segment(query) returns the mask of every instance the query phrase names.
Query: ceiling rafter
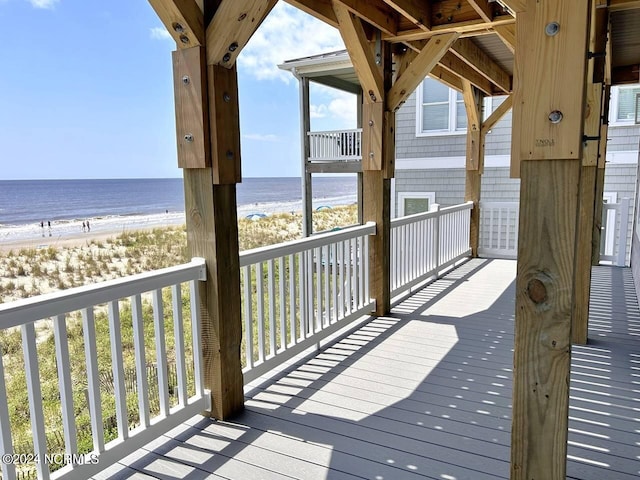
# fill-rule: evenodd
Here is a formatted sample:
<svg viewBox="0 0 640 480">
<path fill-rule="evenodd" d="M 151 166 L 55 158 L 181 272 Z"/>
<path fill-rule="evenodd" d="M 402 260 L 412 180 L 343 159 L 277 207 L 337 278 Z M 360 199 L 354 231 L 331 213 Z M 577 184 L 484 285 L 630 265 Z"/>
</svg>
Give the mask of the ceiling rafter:
<svg viewBox="0 0 640 480">
<path fill-rule="evenodd" d="M 352 13 L 378 29 L 382 32 L 393 36 L 398 31 L 398 13 L 388 5 L 381 0 L 334 0 L 334 12 L 336 4 L 340 4 L 345 7 Z"/>
<path fill-rule="evenodd" d="M 453 73 L 470 82 L 484 93 L 490 96 L 493 95 L 492 83 L 452 53 L 449 52 L 443 56 L 439 63 L 443 67 Z"/>
<path fill-rule="evenodd" d="M 515 24 L 515 18 L 509 15 L 503 15 L 495 18 L 490 23 L 480 19 L 434 26 L 428 32 L 420 29 L 400 30 L 394 35 L 383 34 L 383 39 L 393 42 L 402 42 L 424 40 L 429 38 L 434 35 L 451 32 L 456 32 L 463 34 L 485 32 L 490 32 L 497 26 Z"/>
<path fill-rule="evenodd" d="M 443 83 L 449 87 L 459 92 L 463 92 L 463 82 L 461 77 L 444 68 L 439 65 L 436 65 L 429 74 L 429 78 L 430 77 L 437 80 Z"/>
<path fill-rule="evenodd" d="M 450 47 L 452 52 L 471 67 L 502 90 L 506 93 L 511 93 L 512 84 L 510 75 L 505 71 L 470 39 L 460 39 Z"/>
<path fill-rule="evenodd" d="M 362 21 L 347 9 L 345 5 L 340 2 L 335 2 L 334 7 L 335 14 L 339 24 L 339 30 L 344 42 L 363 90 L 365 92 L 364 97 L 369 101 L 376 102 L 383 98 L 384 90 L 383 77 L 379 67 L 376 63 L 373 52 L 370 45 L 363 27 Z"/>
<path fill-rule="evenodd" d="M 491 6 L 487 0 L 467 0 L 470 5 L 472 6 L 484 21 L 488 22 L 492 21 L 493 17 L 493 11 Z"/>
<path fill-rule="evenodd" d="M 150 4 L 167 29 L 169 33 L 176 42 L 179 49 L 203 45 L 205 44 L 205 35 L 204 18 L 202 10 L 195 0 L 149 0 Z"/>
<path fill-rule="evenodd" d="M 417 0 L 384 0 L 384 2 L 390 6 L 421 29 L 425 31 L 429 31 L 431 27 L 431 6 L 429 2 Z"/>
<path fill-rule="evenodd" d="M 526 9 L 527 0 L 499 0 L 502 4 L 506 5 L 512 12 L 516 13 L 525 11 Z"/>
<path fill-rule="evenodd" d="M 278 0 L 253 0 L 241 2 L 234 0 L 223 0 L 219 5 L 212 20 L 206 30 L 206 44 L 207 64 L 211 65 L 218 64 L 230 69 L 234 65 L 238 55 L 267 15 L 276 4 Z"/>
<path fill-rule="evenodd" d="M 394 112 L 418 86 L 432 69 L 445 54 L 458 37 L 459 33 L 448 33 L 431 38 L 423 48 L 403 70 L 397 78 L 390 90 L 387 97 L 387 109 Z"/>
<path fill-rule="evenodd" d="M 338 22 L 333 9 L 333 0 L 283 0 L 287 3 L 301 10 L 310 15 L 315 17 L 328 24 L 338 28 Z"/>
</svg>

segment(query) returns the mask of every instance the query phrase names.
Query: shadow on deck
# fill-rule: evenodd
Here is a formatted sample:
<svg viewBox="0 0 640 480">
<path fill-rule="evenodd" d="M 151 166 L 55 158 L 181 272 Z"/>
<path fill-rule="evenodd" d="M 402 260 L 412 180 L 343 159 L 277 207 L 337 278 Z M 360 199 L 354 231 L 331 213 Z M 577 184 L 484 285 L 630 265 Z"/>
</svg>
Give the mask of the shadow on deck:
<svg viewBox="0 0 640 480">
<path fill-rule="evenodd" d="M 304 363 L 297 364 L 274 379 L 248 392 L 245 412 L 231 422 L 215 422 L 198 416 L 94 478 L 114 478 L 335 479 L 492 479 L 509 477 L 509 462 L 515 261 L 474 259 L 395 306 L 390 316 L 374 319 Z M 629 269 L 607 267 L 594 268 L 589 345 L 573 348 L 570 418 L 568 478 L 585 480 L 634 479 L 640 475 L 640 354 L 638 350 L 640 315 Z"/>
</svg>

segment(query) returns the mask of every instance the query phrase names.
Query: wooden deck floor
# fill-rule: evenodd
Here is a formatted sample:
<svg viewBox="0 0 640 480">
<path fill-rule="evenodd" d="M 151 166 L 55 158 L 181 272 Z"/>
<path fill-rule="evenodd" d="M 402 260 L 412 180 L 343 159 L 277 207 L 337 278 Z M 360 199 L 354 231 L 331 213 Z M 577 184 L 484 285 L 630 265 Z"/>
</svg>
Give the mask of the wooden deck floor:
<svg viewBox="0 0 640 480">
<path fill-rule="evenodd" d="M 440 480 L 509 478 L 510 412 L 515 262 L 506 260 L 473 260 L 397 305 L 390 316 L 373 320 L 323 352 L 249 393 L 246 412 L 232 422 L 215 422 L 197 417 L 94 478 L 231 479 L 368 479 L 386 480 L 427 478 Z M 587 480 L 632 480 L 640 476 L 640 316 L 629 269 L 598 267 L 594 270 L 589 346 L 574 347 L 571 391 L 568 478 Z"/>
</svg>

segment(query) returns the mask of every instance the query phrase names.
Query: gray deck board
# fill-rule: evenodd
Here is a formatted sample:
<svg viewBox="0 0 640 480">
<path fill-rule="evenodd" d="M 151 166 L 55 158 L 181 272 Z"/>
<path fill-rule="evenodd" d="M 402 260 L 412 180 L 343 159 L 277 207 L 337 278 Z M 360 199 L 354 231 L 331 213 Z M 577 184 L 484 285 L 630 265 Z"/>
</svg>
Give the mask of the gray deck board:
<svg viewBox="0 0 640 480">
<path fill-rule="evenodd" d="M 259 479 L 402 479 L 489 480 L 509 477 L 514 309 L 515 262 L 506 260 L 472 260 L 396 305 L 389 316 L 373 319 L 328 348 L 249 390 L 244 413 L 231 421 L 219 422 L 197 417 L 141 449 L 122 462 L 95 477 L 99 480 L 133 478 L 254 480 Z M 574 480 L 630 480 L 640 477 L 640 313 L 629 269 L 594 267 L 588 346 L 573 346 L 567 476 Z"/>
</svg>

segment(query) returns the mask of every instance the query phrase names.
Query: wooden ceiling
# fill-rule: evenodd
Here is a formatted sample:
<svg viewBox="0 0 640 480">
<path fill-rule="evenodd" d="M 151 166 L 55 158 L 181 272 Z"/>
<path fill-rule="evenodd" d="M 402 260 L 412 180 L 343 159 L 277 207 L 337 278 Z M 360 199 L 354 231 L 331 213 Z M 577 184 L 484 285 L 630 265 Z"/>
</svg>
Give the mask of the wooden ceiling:
<svg viewBox="0 0 640 480">
<path fill-rule="evenodd" d="M 516 13 L 525 9 L 528 0 L 287 0 L 285 0 L 291 4 L 329 24 L 338 27 L 338 20 L 333 5 L 337 1 L 362 21 L 368 38 L 374 43 L 377 38 L 392 42 L 396 54 L 408 51 L 420 52 L 429 38 L 447 33 L 457 33 L 459 37 L 430 73 L 455 89 L 461 90 L 462 80 L 468 80 L 487 95 L 501 95 L 511 92 L 516 44 Z M 611 32 L 611 41 L 607 47 L 610 53 L 606 58 L 608 75 L 613 84 L 640 82 L 638 67 L 640 63 L 640 0 L 594 0 L 596 5 L 594 12 L 594 35 L 602 37 L 595 45 L 606 44 L 607 29 Z"/>
</svg>

